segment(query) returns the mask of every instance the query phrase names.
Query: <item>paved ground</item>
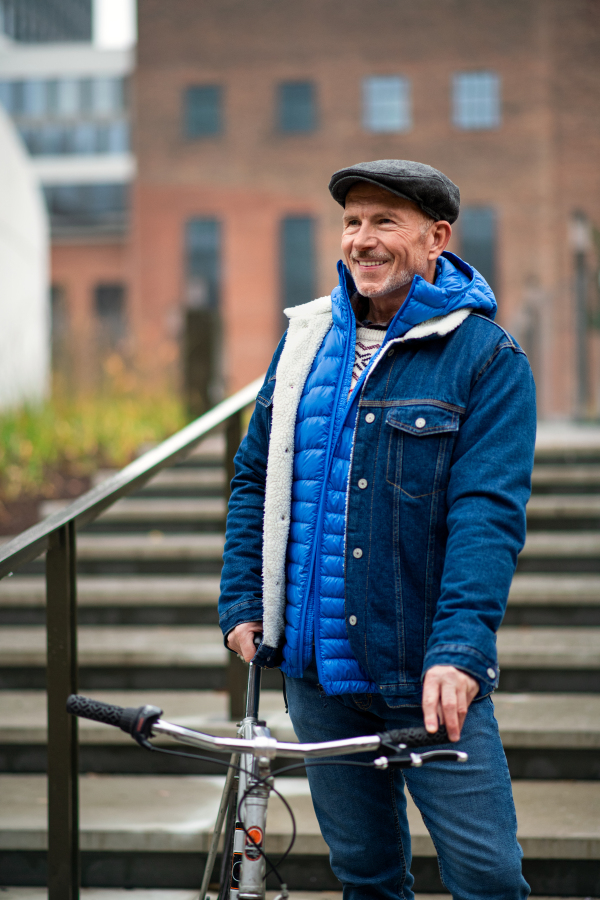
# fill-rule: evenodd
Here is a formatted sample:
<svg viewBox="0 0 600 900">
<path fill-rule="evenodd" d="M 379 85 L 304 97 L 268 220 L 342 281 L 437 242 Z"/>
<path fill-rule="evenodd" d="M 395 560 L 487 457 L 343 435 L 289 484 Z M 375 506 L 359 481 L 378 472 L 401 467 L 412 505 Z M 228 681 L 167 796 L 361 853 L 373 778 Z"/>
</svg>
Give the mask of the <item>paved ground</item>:
<svg viewBox="0 0 600 900">
<path fill-rule="evenodd" d="M 153 890 L 137 889 L 129 890 L 121 889 L 83 888 L 81 892 L 81 900 L 198 900 L 198 892 L 194 890 Z M 47 900 L 47 894 L 44 888 L 0 888 L 0 897 L 4 900 Z M 342 892 L 311 892 L 291 891 L 289 900 L 342 900 Z M 418 894 L 415 900 L 450 900 L 450 895 L 430 895 Z M 267 900 L 274 900 L 276 892 L 270 890 L 267 894 Z M 539 897 L 535 900 L 559 900 L 558 898 Z M 563 900 L 582 900 L 582 898 L 559 898 Z M 585 898 L 585 900 L 595 900 L 595 898 Z M 214 895 L 209 896 L 214 900 Z"/>
</svg>

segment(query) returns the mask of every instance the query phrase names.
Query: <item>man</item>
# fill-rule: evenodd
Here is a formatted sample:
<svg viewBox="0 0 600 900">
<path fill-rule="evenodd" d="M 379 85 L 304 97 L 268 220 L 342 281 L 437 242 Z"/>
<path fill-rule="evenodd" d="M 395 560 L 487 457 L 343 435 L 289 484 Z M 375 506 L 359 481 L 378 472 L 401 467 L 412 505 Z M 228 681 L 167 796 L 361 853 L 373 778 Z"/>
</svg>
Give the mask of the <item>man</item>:
<svg viewBox="0 0 600 900">
<path fill-rule="evenodd" d="M 502 619 L 517 556 L 523 544 L 535 438 L 534 385 L 526 357 L 511 336 L 493 322 L 497 302 L 481 275 L 446 249 L 459 209 L 459 190 L 443 173 L 420 163 L 384 159 L 336 171 L 329 185 L 333 198 L 344 207 L 340 283 L 330 296 L 286 311 L 291 323 L 272 360 L 246 436 L 238 452 L 229 510 L 220 606 L 221 623 L 229 648 L 260 665 L 282 665 L 291 719 L 300 741 L 327 740 L 423 723 L 431 733 L 445 722 L 450 739 L 469 754 L 468 764 L 439 763 L 404 772 L 337 766 L 310 767 L 308 774 L 314 806 L 347 900 L 412 898 L 411 854 L 404 789 L 405 781 L 435 843 L 443 882 L 459 900 L 521 900 L 530 892 L 523 877 L 510 779 L 489 695 L 499 682 L 495 635 Z M 258 632 L 264 637 L 256 655 L 252 638 Z"/>
</svg>

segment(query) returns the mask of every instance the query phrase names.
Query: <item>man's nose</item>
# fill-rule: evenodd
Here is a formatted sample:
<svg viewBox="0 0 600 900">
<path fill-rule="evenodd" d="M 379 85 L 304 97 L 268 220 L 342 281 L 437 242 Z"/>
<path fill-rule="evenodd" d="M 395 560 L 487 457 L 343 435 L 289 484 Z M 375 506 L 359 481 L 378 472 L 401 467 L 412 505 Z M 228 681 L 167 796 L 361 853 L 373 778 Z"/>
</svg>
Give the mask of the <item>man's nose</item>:
<svg viewBox="0 0 600 900">
<path fill-rule="evenodd" d="M 354 237 L 354 249 L 357 251 L 362 251 L 372 249 L 377 245 L 377 239 L 374 230 L 369 223 L 363 222 L 359 230 Z"/>
</svg>

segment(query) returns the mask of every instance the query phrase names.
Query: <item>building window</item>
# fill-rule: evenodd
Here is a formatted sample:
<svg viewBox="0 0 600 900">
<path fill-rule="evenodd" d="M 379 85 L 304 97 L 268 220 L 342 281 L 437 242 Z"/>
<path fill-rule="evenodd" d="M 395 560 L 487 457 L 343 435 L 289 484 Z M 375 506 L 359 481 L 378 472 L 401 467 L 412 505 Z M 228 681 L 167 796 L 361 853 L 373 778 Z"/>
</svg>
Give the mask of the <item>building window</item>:
<svg viewBox="0 0 600 900">
<path fill-rule="evenodd" d="M 99 326 L 101 350 L 105 352 L 115 351 L 126 332 L 125 287 L 122 283 L 100 283 L 95 286 L 94 293 L 94 307 Z"/>
<path fill-rule="evenodd" d="M 187 222 L 185 236 L 185 286 L 186 290 L 182 349 L 185 398 L 191 415 L 198 416 L 205 412 L 223 397 L 224 387 L 222 373 L 222 335 L 220 309 L 221 291 L 221 223 L 213 218 L 195 218 Z"/>
<path fill-rule="evenodd" d="M 127 224 L 128 202 L 128 186 L 123 183 L 100 183 L 98 184 L 67 184 L 47 185 L 43 188 L 53 233 L 57 233 L 74 228 L 80 229 L 86 227 L 111 233 L 123 231 Z"/>
<path fill-rule="evenodd" d="M 120 76 L 91 78 L 35 79 L 0 82 L 0 101 L 14 121 L 31 155 L 57 155 L 106 153 L 111 154 L 128 152 L 129 146 L 129 124 L 126 117 L 126 80 Z"/>
<path fill-rule="evenodd" d="M 303 133 L 310 132 L 316 129 L 317 125 L 316 98 L 315 85 L 311 82 L 285 82 L 278 85 L 277 98 L 277 124 L 279 132 L 288 133 Z"/>
<path fill-rule="evenodd" d="M 187 305 L 191 309 L 217 309 L 220 301 L 221 287 L 221 230 L 219 221 L 211 218 L 194 218 L 187 223 L 186 234 Z"/>
<path fill-rule="evenodd" d="M 26 0 L 2 0 L 0 12 L 2 16 L 2 31 L 15 41 L 32 44 L 72 41 L 90 42 L 92 38 L 92 0 Z"/>
<path fill-rule="evenodd" d="M 187 88 L 184 95 L 184 124 L 186 137 L 193 138 L 216 135 L 222 133 L 222 90 L 220 86 L 214 85 L 204 85 L 200 86 L 192 86 Z"/>
<path fill-rule="evenodd" d="M 292 216 L 282 219 L 280 235 L 280 266 L 282 309 L 295 306 L 312 300 L 315 296 L 316 274 L 315 241 L 315 222 L 313 218 L 304 216 Z"/>
<path fill-rule="evenodd" d="M 453 80 L 453 124 L 462 130 L 481 130 L 499 127 L 501 120 L 500 93 L 500 78 L 495 72 L 465 72 L 455 74 Z"/>
<path fill-rule="evenodd" d="M 365 130 L 373 132 L 401 132 L 409 130 L 412 124 L 410 89 L 410 80 L 400 76 L 375 76 L 363 79 L 362 87 L 363 93 L 363 123 Z"/>
<path fill-rule="evenodd" d="M 462 207 L 458 221 L 461 252 L 462 258 L 481 273 L 493 290 L 496 290 L 496 217 L 495 210 L 490 207 Z"/>
</svg>

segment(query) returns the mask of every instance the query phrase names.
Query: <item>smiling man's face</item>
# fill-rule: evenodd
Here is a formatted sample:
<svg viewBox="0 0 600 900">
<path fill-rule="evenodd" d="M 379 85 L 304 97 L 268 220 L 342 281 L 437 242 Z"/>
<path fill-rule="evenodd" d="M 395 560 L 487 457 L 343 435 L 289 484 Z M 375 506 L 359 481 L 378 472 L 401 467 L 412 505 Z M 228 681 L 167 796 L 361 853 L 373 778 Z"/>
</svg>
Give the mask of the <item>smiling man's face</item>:
<svg viewBox="0 0 600 900">
<path fill-rule="evenodd" d="M 342 252 L 360 295 L 374 299 L 395 295 L 403 302 L 415 273 L 433 282 L 435 263 L 440 251 L 436 235 L 438 223 L 426 216 L 415 204 L 377 186 L 363 182 L 353 186 L 347 194 L 343 220 Z"/>
</svg>

